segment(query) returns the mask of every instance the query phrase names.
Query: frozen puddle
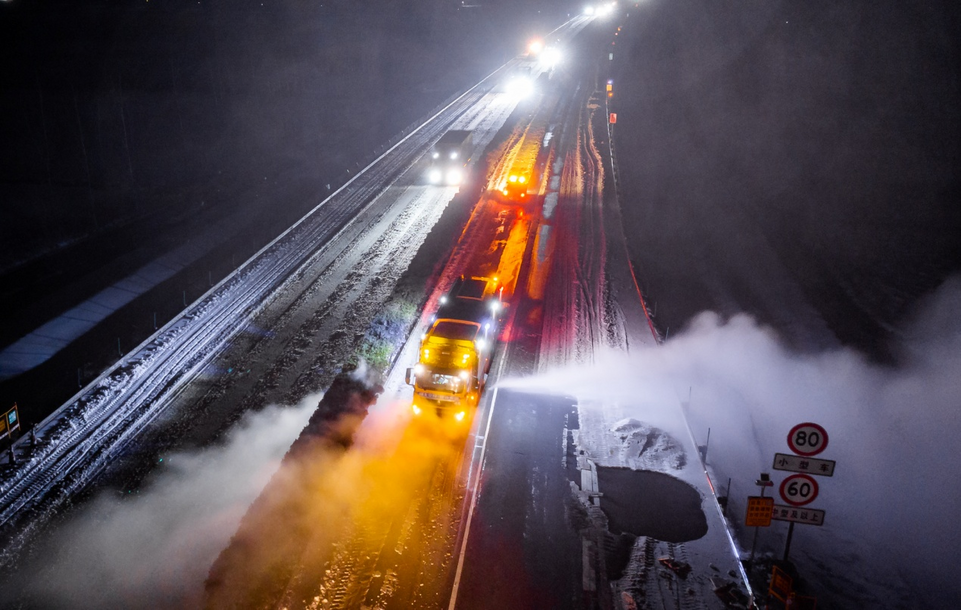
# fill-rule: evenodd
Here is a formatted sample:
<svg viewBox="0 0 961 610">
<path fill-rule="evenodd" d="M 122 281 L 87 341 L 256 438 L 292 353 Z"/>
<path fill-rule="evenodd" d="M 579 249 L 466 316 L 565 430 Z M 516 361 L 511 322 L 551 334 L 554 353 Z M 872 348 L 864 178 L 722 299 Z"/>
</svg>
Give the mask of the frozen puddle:
<svg viewBox="0 0 961 610">
<path fill-rule="evenodd" d="M 653 537 L 666 542 L 686 542 L 703 537 L 707 532 L 707 522 L 701 507 L 701 498 L 694 487 L 670 475 L 657 472 L 619 468 L 597 467 L 598 486 L 601 492 L 600 507 L 608 519 L 608 528 L 611 533 Z"/>
<path fill-rule="evenodd" d="M 588 592 L 602 591 L 602 581 L 611 584 L 623 607 L 651 607 L 671 609 L 744 607 L 748 594 L 738 556 L 699 460 L 696 451 L 677 410 L 581 399 L 568 431 L 572 444 L 567 454 L 576 456 L 576 472 L 570 486 L 586 518 L 586 527 L 580 530 L 583 545 L 584 589 Z"/>
</svg>

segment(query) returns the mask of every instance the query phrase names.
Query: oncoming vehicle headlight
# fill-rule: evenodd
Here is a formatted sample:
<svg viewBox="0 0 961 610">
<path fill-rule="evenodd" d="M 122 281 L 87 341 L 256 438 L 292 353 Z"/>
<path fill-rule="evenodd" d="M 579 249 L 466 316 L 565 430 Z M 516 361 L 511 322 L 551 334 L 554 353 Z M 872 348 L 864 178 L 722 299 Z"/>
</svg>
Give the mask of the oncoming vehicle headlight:
<svg viewBox="0 0 961 610">
<path fill-rule="evenodd" d="M 431 156 L 434 159 L 436 159 L 440 157 L 440 153 L 436 151 L 434 151 Z"/>
<path fill-rule="evenodd" d="M 428 171 L 428 181 L 435 184 L 438 183 L 442 180 L 442 173 L 440 169 L 435 168 Z"/>
<path fill-rule="evenodd" d="M 450 159 L 454 160 L 458 158 L 458 152 L 456 151 L 452 151 L 450 154 Z"/>
<path fill-rule="evenodd" d="M 470 375 L 468 371 L 464 370 L 459 373 L 459 377 L 464 381 L 468 380 Z"/>
<path fill-rule="evenodd" d="M 512 97 L 518 100 L 526 98 L 534 93 L 534 86 L 530 79 L 522 77 L 510 79 L 506 85 L 506 93 Z"/>
<path fill-rule="evenodd" d="M 479 339 L 475 341 L 475 344 L 478 350 L 482 350 L 486 347 L 486 343 L 483 339 Z"/>
<path fill-rule="evenodd" d="M 548 68 L 552 68 L 561 60 L 561 52 L 555 47 L 546 47 L 539 61 L 541 65 Z"/>
<path fill-rule="evenodd" d="M 413 367 L 413 372 L 415 376 L 417 376 L 421 375 L 424 371 L 424 367 L 422 364 L 418 363 Z"/>
<path fill-rule="evenodd" d="M 462 175 L 459 170 L 453 169 L 455 170 L 450 170 L 447 174 L 446 182 L 450 185 L 459 185 L 462 179 Z"/>
</svg>

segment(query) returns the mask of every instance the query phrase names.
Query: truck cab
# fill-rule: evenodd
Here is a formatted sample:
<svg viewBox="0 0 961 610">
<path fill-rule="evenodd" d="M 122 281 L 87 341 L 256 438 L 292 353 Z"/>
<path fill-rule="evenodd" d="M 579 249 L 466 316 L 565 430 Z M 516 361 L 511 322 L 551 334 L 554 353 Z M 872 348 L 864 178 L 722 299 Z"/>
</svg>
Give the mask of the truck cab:
<svg viewBox="0 0 961 610">
<path fill-rule="evenodd" d="M 414 416 L 433 411 L 439 417 L 451 417 L 457 421 L 464 421 L 469 410 L 476 407 L 486 374 L 486 367 L 489 360 L 490 350 L 485 339 L 487 335 L 480 323 L 446 318 L 441 318 L 434 322 L 421 344 L 418 362 L 408 374 L 408 381 L 415 387 L 413 407 Z"/>
</svg>

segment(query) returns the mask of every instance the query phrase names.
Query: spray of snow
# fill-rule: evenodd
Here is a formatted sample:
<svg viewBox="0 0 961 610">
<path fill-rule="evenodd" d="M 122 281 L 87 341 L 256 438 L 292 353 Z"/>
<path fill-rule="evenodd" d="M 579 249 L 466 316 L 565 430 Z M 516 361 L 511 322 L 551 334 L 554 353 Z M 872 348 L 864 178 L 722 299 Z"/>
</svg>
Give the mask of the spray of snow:
<svg viewBox="0 0 961 610">
<path fill-rule="evenodd" d="M 388 549 L 386 561 L 397 560 L 395 553 L 410 553 L 419 558 L 443 555 L 447 540 L 438 536 L 411 536 L 419 511 L 408 509 L 425 499 L 439 464 L 453 459 L 455 445 L 445 435 L 445 426 L 411 425 L 409 403 L 384 396 L 377 407 L 371 409 L 349 450 L 314 436 L 310 442 L 296 445 L 256 502 L 245 515 L 235 536 L 211 569 L 206 588 L 205 604 L 209 607 L 241 607 L 293 603 L 286 600 L 314 600 L 307 607 L 330 607 L 341 607 L 347 589 L 360 571 L 372 568 L 378 557 Z M 401 522 L 400 535 L 393 544 L 384 547 L 393 526 Z M 455 507 L 446 505 L 442 511 L 432 504 L 432 515 L 452 513 Z M 392 587 L 380 592 L 389 597 Z M 438 528 L 447 522 L 439 519 Z"/>
<path fill-rule="evenodd" d="M 961 294 L 961 279 L 950 280 L 922 306 L 902 337 L 900 365 L 893 367 L 874 366 L 853 350 L 839 350 L 813 355 L 799 355 L 788 350 L 773 332 L 743 314 L 726 321 L 708 312 L 696 318 L 686 332 L 662 345 L 625 358 L 622 354 L 606 354 L 593 367 L 555 370 L 544 375 L 502 384 L 572 394 L 581 402 L 608 403 L 642 421 L 660 427 L 679 437 L 688 435 L 676 415 L 681 409 L 701 445 L 711 427 L 708 462 L 723 490 L 729 476 L 732 480 L 731 521 L 741 523 L 747 496 L 758 493 L 753 483 L 762 470 L 779 483 L 788 473 L 771 470 L 775 452 L 790 453 L 786 439 L 789 429 L 798 423 L 812 421 L 823 425 L 831 436 L 827 450 L 817 457 L 838 461 L 834 478 L 819 477 L 821 493 L 811 507 L 827 511 L 824 527 L 797 526 L 790 556 L 807 580 L 819 582 L 820 601 L 831 607 L 849 607 L 874 601 L 881 607 L 961 607 L 961 591 L 954 575 L 958 551 L 950 541 L 961 538 L 957 509 L 961 496 L 957 479 L 961 461 L 956 446 L 961 434 Z M 788 524 L 777 523 L 761 533 L 760 548 L 781 556 Z M 751 532 L 742 532 L 742 545 L 749 548 Z"/>
<path fill-rule="evenodd" d="M 80 599 L 87 608 L 151 607 L 199 607 L 205 579 L 212 562 L 234 533 L 245 511 L 279 466 L 279 462 L 314 410 L 320 397 L 313 394 L 294 407 L 269 407 L 246 418 L 233 430 L 222 446 L 200 452 L 175 454 L 164 458 L 164 468 L 139 494 L 117 498 L 116 492 L 101 495 L 63 526 L 60 532 L 35 555 L 40 559 L 15 576 L 20 584 L 1 588 L 6 596 L 27 587 L 28 595 L 43 607 L 73 607 Z"/>
</svg>

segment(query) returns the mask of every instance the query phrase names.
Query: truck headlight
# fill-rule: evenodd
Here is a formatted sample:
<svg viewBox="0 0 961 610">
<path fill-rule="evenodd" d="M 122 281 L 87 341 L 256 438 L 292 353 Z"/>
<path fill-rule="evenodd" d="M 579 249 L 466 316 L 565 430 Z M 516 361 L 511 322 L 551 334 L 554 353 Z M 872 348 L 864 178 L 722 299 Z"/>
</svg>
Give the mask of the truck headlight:
<svg viewBox="0 0 961 610">
<path fill-rule="evenodd" d="M 460 171 L 455 169 L 456 170 L 450 170 L 447 174 L 447 180 L 446 180 L 449 185 L 459 185 L 462 179 L 462 175 Z"/>
<path fill-rule="evenodd" d="M 431 169 L 428 173 L 428 181 L 435 184 L 440 182 L 442 178 L 442 173 L 440 169 Z"/>
</svg>

